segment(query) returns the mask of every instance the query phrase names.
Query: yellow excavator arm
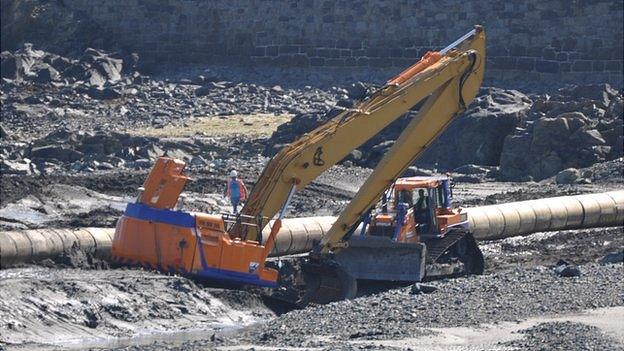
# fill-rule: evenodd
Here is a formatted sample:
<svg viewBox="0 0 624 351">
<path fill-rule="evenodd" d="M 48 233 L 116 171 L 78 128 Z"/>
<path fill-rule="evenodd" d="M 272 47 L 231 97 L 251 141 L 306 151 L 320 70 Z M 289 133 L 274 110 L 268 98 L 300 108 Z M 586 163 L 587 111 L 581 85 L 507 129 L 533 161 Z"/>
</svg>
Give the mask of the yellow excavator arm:
<svg viewBox="0 0 624 351">
<path fill-rule="evenodd" d="M 231 234 L 244 237 L 248 240 L 258 240 L 258 234 L 266 224 L 280 209 L 295 190 L 300 190 L 325 171 L 407 112 L 423 99 L 427 98 L 426 102 L 370 176 L 321 242 L 321 252 L 328 252 L 344 246 L 343 240 L 349 231 L 378 199 L 383 191 L 422 153 L 455 117 L 464 110 L 477 94 L 483 78 L 485 59 L 485 33 L 479 25 L 473 30 L 440 52 L 429 52 L 423 59 L 388 82 L 388 84 L 354 107 L 343 112 L 284 148 L 270 160 L 253 189 L 242 211 L 243 215 L 251 216 L 258 219 L 261 224 L 256 227 L 236 227 Z"/>
</svg>

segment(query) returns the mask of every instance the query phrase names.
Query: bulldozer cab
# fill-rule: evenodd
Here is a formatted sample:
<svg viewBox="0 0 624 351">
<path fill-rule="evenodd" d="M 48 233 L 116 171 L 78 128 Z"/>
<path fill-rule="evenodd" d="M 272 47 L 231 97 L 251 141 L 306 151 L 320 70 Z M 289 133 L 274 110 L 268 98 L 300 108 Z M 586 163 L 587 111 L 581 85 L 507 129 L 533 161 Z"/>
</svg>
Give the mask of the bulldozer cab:
<svg viewBox="0 0 624 351">
<path fill-rule="evenodd" d="M 438 236 L 444 234 L 450 218 L 458 215 L 450 209 L 451 192 L 450 187 L 450 179 L 444 175 L 439 177 L 410 177 L 398 179 L 394 184 L 385 194 L 381 204 L 371 219 L 371 224 L 368 230 L 368 235 L 392 237 L 393 241 L 404 242 L 418 242 L 421 237 Z"/>
</svg>

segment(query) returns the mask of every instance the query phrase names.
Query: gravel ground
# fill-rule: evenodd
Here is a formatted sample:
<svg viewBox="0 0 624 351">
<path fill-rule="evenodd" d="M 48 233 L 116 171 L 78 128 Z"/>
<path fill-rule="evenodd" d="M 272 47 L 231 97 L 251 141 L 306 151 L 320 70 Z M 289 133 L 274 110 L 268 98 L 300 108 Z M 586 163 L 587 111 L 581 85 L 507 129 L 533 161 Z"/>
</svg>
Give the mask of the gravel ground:
<svg viewBox="0 0 624 351">
<path fill-rule="evenodd" d="M 504 346 L 508 346 L 514 350 L 614 350 L 624 350 L 624 346 L 601 332 L 599 328 L 580 323 L 567 322 L 554 322 L 542 323 L 536 326 L 520 331 L 523 336 L 521 339 L 503 343 Z"/>
<path fill-rule="evenodd" d="M 179 349 L 196 350 L 229 345 L 251 345 L 284 348 L 294 347 L 307 348 L 320 347 L 330 349 L 346 347 L 359 340 L 411 338 L 431 332 L 426 328 L 469 327 L 506 321 L 515 321 L 534 316 L 554 315 L 610 306 L 620 306 L 624 304 L 624 285 L 620 278 L 624 272 L 621 264 L 602 266 L 595 264 L 581 266 L 582 276 L 575 278 L 564 278 L 556 276 L 550 267 L 521 268 L 517 267 L 487 275 L 434 282 L 430 284 L 438 289 L 431 294 L 415 294 L 412 287 L 401 288 L 366 297 L 289 312 L 268 323 L 253 326 L 238 335 L 184 343 Z M 166 345 L 156 345 L 153 349 L 163 349 Z"/>
<path fill-rule="evenodd" d="M 601 257 L 607 253 L 622 251 L 624 247 L 624 235 L 622 235 L 623 227 L 615 227 L 611 228 L 599 228 L 535 233 L 525 237 L 513 237 L 495 241 L 483 242 L 479 244 L 486 260 L 486 271 L 498 271 L 507 267 L 521 265 L 525 267 L 532 266 L 554 264 L 561 259 L 573 264 L 583 264 L 595 262 L 596 258 Z"/>
</svg>

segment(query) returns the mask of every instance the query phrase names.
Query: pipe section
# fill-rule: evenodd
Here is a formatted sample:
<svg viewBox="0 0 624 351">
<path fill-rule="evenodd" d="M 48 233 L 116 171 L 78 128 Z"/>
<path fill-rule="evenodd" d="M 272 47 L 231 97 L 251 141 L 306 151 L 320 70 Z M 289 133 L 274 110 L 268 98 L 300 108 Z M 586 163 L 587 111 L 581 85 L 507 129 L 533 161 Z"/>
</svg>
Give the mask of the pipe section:
<svg viewBox="0 0 624 351">
<path fill-rule="evenodd" d="M 281 228 L 276 237 L 275 244 L 270 256 L 277 256 L 291 254 L 303 253 L 311 250 L 315 242 L 320 241 L 330 228 L 336 219 L 336 217 L 330 216 L 320 216 L 318 217 L 310 217 L 283 219 Z M 263 233 L 263 244 L 267 240 L 270 230 L 272 224 L 264 228 Z"/>
<path fill-rule="evenodd" d="M 624 225 L 624 191 L 612 191 L 604 193 L 549 198 L 470 208 L 463 209 L 468 215 L 471 230 L 477 240 L 491 240 L 521 235 L 526 235 L 534 232 Z M 82 228 L 80 229 L 49 229 L 0 232 L 0 268 L 4 268 L 17 264 L 57 256 L 76 247 L 104 258 L 110 256 L 114 228 Z M 336 217 L 327 216 L 323 217 L 292 218 L 283 220 L 282 227 L 277 236 L 271 256 L 303 253 L 311 250 L 315 242 L 320 240 L 331 227 Z M 266 239 L 270 230 L 268 225 L 262 238 Z"/>
<path fill-rule="evenodd" d="M 619 226 L 624 225 L 624 191 L 613 191 L 604 193 L 546 198 L 542 199 L 470 208 L 464 209 L 468 214 L 471 230 L 477 240 L 490 240 L 528 234 L 536 232 L 596 227 Z"/>
</svg>

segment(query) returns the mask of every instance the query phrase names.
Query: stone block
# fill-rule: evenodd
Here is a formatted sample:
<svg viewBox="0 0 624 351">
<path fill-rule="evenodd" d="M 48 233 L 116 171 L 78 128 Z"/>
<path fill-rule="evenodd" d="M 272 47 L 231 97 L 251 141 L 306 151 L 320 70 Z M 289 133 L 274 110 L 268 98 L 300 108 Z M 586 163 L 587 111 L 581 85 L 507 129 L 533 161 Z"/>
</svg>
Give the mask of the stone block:
<svg viewBox="0 0 624 351">
<path fill-rule="evenodd" d="M 330 58 L 325 61 L 326 65 L 326 66 L 335 67 L 343 67 L 345 64 L 345 60 L 340 58 Z"/>
<path fill-rule="evenodd" d="M 324 66 L 325 64 L 325 58 L 319 57 L 312 57 L 308 60 L 310 60 L 310 66 Z"/>
<path fill-rule="evenodd" d="M 563 72 L 571 72 L 572 64 L 569 62 L 563 62 L 561 63 L 560 64 L 560 71 Z"/>
<path fill-rule="evenodd" d="M 572 71 L 577 72 L 591 72 L 592 68 L 592 62 L 588 60 L 577 60 L 573 62 L 572 67 Z"/>
<path fill-rule="evenodd" d="M 526 47 L 522 46 L 523 45 L 512 44 L 509 49 L 509 51 L 510 55 L 515 56 L 525 56 L 526 54 Z"/>
<path fill-rule="evenodd" d="M 349 40 L 348 48 L 353 50 L 358 49 L 362 49 L 362 41 L 360 40 L 351 40 L 350 42 Z"/>
<path fill-rule="evenodd" d="M 593 51 L 593 58 L 599 60 L 607 60 L 611 58 L 612 56 L 612 48 L 606 48 L 602 47 L 594 50 Z"/>
<path fill-rule="evenodd" d="M 265 55 L 267 56 L 274 57 L 278 56 L 279 52 L 278 50 L 278 46 L 267 46 L 265 49 Z"/>
<path fill-rule="evenodd" d="M 536 71 L 546 73 L 559 73 L 560 69 L 559 64 L 559 62 L 553 61 L 543 60 L 541 60 L 536 62 L 535 69 Z"/>
<path fill-rule="evenodd" d="M 291 63 L 293 66 L 304 67 L 308 66 L 310 65 L 310 61 L 308 57 L 304 54 L 294 54 L 291 59 Z"/>
<path fill-rule="evenodd" d="M 339 52 L 339 56 L 342 57 L 351 57 L 352 55 L 352 51 L 348 49 L 340 49 Z"/>
<path fill-rule="evenodd" d="M 542 58 L 544 58 L 546 60 L 555 60 L 556 58 L 556 53 L 554 48 L 552 47 L 547 47 L 542 50 Z"/>
<path fill-rule="evenodd" d="M 370 58 L 368 64 L 371 67 L 387 67 L 389 62 L 390 62 L 388 59 L 384 58 Z"/>
<path fill-rule="evenodd" d="M 349 57 L 345 58 L 345 66 L 349 67 L 353 67 L 357 66 L 357 59 L 353 57 Z"/>
<path fill-rule="evenodd" d="M 501 69 L 512 69 L 516 68 L 516 64 L 517 58 L 515 57 L 511 57 L 507 56 L 505 57 L 491 57 L 489 62 L 488 60 L 488 62 L 491 66 L 492 68 Z"/>
<path fill-rule="evenodd" d="M 358 57 L 356 63 L 357 66 L 360 67 L 365 67 L 369 66 L 369 58 L 367 57 Z"/>
<path fill-rule="evenodd" d="M 622 62 L 620 61 L 610 60 L 612 61 L 606 61 L 605 67 L 605 71 L 616 72 L 618 72 L 622 70 Z"/>
<path fill-rule="evenodd" d="M 315 56 L 329 58 L 338 58 L 339 56 L 339 51 L 338 49 L 330 48 L 317 48 L 315 54 Z"/>
<path fill-rule="evenodd" d="M 536 60 L 535 58 L 527 57 L 518 57 L 517 60 L 516 65 L 517 69 L 525 71 L 531 71 L 535 70 L 535 64 Z"/>
<path fill-rule="evenodd" d="M 412 58 L 420 57 L 418 55 L 418 49 L 414 48 L 408 48 L 404 50 L 403 51 L 403 57 Z"/>
<path fill-rule="evenodd" d="M 265 56 L 266 54 L 266 47 L 254 47 L 253 52 L 253 56 Z"/>
<path fill-rule="evenodd" d="M 401 48 L 396 47 L 388 49 L 390 57 L 402 57 L 403 55 L 403 49 Z"/>
<path fill-rule="evenodd" d="M 285 54 L 294 54 L 299 52 L 299 47 L 294 45 L 280 45 L 278 50 L 280 55 Z"/>
<path fill-rule="evenodd" d="M 252 57 L 252 62 L 257 64 L 260 65 L 269 65 L 274 62 L 272 57 L 268 57 L 264 56 L 266 57 Z"/>
<path fill-rule="evenodd" d="M 565 51 L 570 51 L 575 49 L 577 44 L 577 39 L 573 37 L 568 37 L 562 40 L 562 50 Z"/>
<path fill-rule="evenodd" d="M 564 62 L 568 60 L 568 54 L 564 52 L 560 52 L 556 54 L 556 60 L 562 62 Z"/>
<path fill-rule="evenodd" d="M 366 56 L 371 57 L 385 57 L 386 55 L 386 51 L 383 49 L 379 47 L 370 47 L 367 49 Z"/>
</svg>

